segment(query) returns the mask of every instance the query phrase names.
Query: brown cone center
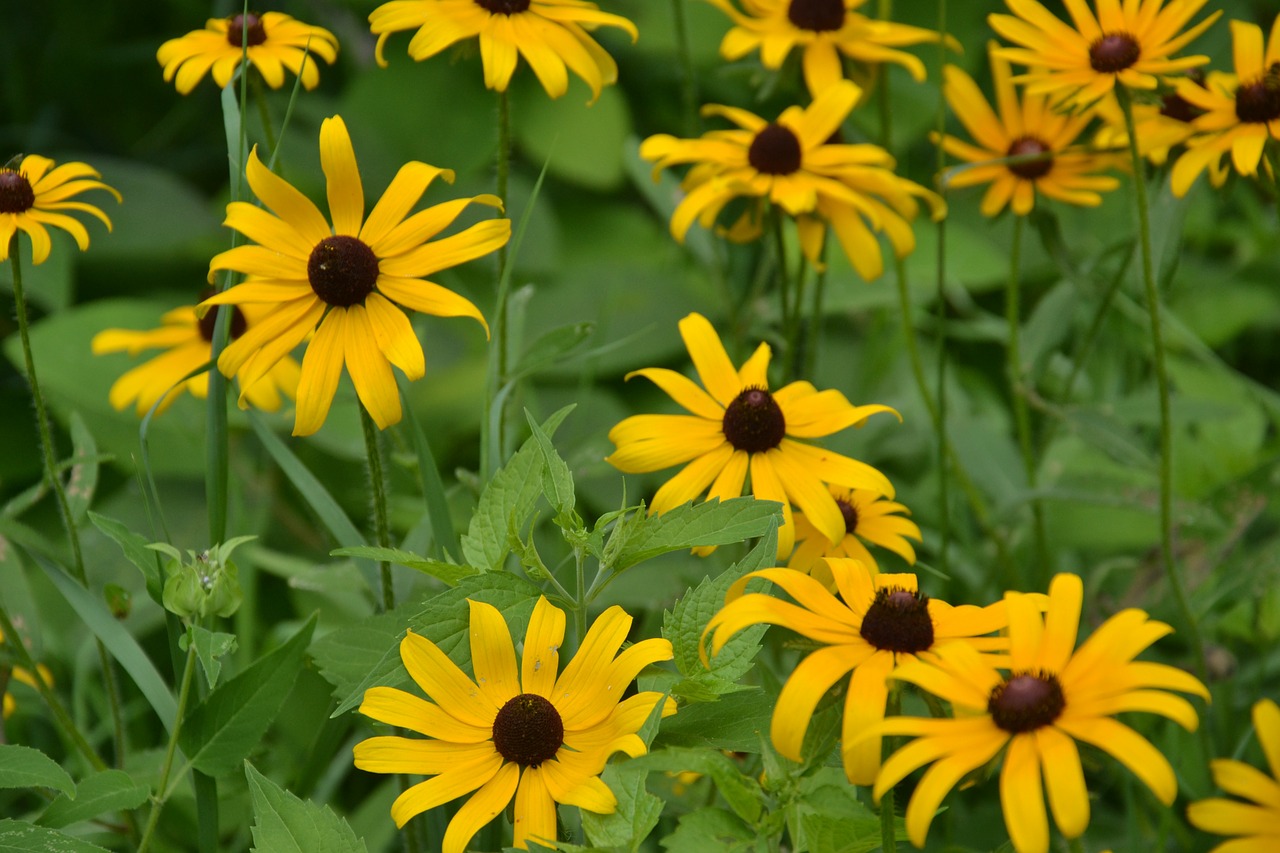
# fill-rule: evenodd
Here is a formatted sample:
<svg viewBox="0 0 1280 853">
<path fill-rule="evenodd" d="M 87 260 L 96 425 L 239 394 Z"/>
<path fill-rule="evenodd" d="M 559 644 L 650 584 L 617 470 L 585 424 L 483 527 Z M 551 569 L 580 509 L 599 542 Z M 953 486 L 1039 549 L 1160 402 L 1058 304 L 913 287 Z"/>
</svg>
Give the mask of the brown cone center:
<svg viewBox="0 0 1280 853">
<path fill-rule="evenodd" d="M 726 408 L 723 418 L 722 429 L 726 438 L 735 449 L 753 453 L 765 452 L 780 445 L 786 430 L 785 416 L 773 396 L 764 388 L 750 387 L 741 392 Z"/>
<path fill-rule="evenodd" d="M 516 696 L 504 704 L 496 716 L 493 725 L 493 740 L 495 748 L 502 757 L 523 767 L 535 767 L 555 756 L 564 741 L 563 721 L 554 705 L 541 695 L 525 693 Z"/>
<path fill-rule="evenodd" d="M 788 18 L 797 28 L 817 32 L 837 31 L 843 27 L 846 13 L 844 0 L 791 0 L 787 11 Z"/>
<path fill-rule="evenodd" d="M 904 653 L 917 653 L 929 649 L 934 643 L 934 626 L 928 611 L 928 597 L 921 593 L 899 588 L 879 588 L 862 621 L 860 634 L 868 643 L 882 650 Z"/>
<path fill-rule="evenodd" d="M 758 132 L 752 142 L 748 151 L 748 163 L 760 173 L 774 175 L 791 174 L 799 170 L 802 159 L 802 151 L 800 143 L 795 133 L 786 127 L 776 123 L 768 125 Z"/>
<path fill-rule="evenodd" d="M 1096 71 L 1102 73 L 1118 73 L 1132 66 L 1140 58 L 1141 48 L 1137 41 L 1128 33 L 1113 33 L 1103 35 L 1091 44 L 1089 50 L 1090 66 Z"/>
<path fill-rule="evenodd" d="M 32 208 L 35 203 L 35 195 L 32 187 L 28 179 L 18 171 L 10 169 L 0 169 L 0 213 L 22 213 Z"/>
<path fill-rule="evenodd" d="M 530 0 L 474 0 L 475 3 L 493 14 L 502 14 L 508 16 L 524 12 L 530 7 Z"/>
<path fill-rule="evenodd" d="M 1040 139 L 1030 136 L 1025 136 L 1015 140 L 1010 146 L 1007 152 L 1008 157 L 1042 155 L 1051 155 L 1038 159 L 1012 163 L 1008 164 L 1009 170 L 1018 176 L 1028 180 L 1034 180 L 1049 173 L 1053 166 L 1053 161 L 1050 147 Z"/>
<path fill-rule="evenodd" d="M 307 266 L 309 283 L 318 297 L 328 304 L 337 307 L 348 307 L 361 303 L 374 290 L 378 275 L 378 260 L 372 250 L 358 238 L 345 235 L 336 235 L 321 240 L 312 251 Z"/>
<path fill-rule="evenodd" d="M 260 15 L 253 13 L 235 15 L 228 20 L 227 40 L 233 47 L 238 48 L 245 46 L 251 47 L 263 44 L 267 37 Z"/>
<path fill-rule="evenodd" d="M 1001 729 L 1014 734 L 1024 733 L 1052 724 L 1062 713 L 1067 705 L 1059 680 L 1052 674 L 1041 672 L 1033 673 L 1025 672 L 1012 675 L 1008 680 L 996 686 L 989 697 L 988 708 L 994 723 Z"/>
</svg>

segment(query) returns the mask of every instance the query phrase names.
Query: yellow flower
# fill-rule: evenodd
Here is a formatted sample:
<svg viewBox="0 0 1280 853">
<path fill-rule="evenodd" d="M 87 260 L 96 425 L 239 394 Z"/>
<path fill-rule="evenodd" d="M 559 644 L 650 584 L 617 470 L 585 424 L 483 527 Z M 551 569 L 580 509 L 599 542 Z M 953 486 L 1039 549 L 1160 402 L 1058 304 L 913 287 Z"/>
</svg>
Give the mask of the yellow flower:
<svg viewBox="0 0 1280 853">
<path fill-rule="evenodd" d="M 354 746 L 355 766 L 368 772 L 413 774 L 433 777 L 406 789 L 393 803 L 390 814 L 399 827 L 421 812 L 472 793 L 450 822 L 442 841 L 443 853 L 462 853 L 475 833 L 506 808 L 514 795 L 514 847 L 526 848 L 528 838 L 554 847 L 557 802 L 608 815 L 616 809 L 617 799 L 599 777 L 610 756 L 621 751 L 635 758 L 648 750 L 637 733 L 664 695 L 650 690 L 622 698 L 628 686 L 645 666 L 673 657 L 672 646 L 666 639 L 646 639 L 618 653 L 633 620 L 618 606 L 609 607 L 591 626 L 574 658 L 557 677 L 566 616 L 540 596 L 526 632 L 519 669 L 509 630 L 500 612 L 490 605 L 470 600 L 470 645 L 474 682 L 431 642 L 409 631 L 399 647 L 408 673 L 433 702 L 394 688 L 377 686 L 366 691 L 360 711 L 373 719 L 424 735 L 427 739 L 387 736 L 370 738 Z M 675 714 L 675 703 L 667 697 L 661 715 Z"/>
<path fill-rule="evenodd" d="M 1004 601 L 982 608 L 969 605 L 954 607 L 920 592 L 915 574 L 872 574 L 861 561 L 845 558 L 826 558 L 841 599 L 814 578 L 789 568 L 771 568 L 752 572 L 737 580 L 726 595 L 725 606 L 709 622 L 703 638 L 711 637 L 711 655 L 717 654 L 733 635 L 747 626 L 764 623 L 786 627 L 823 646 L 803 659 L 785 682 L 772 715 L 771 738 L 779 753 L 795 761 L 802 761 L 801 744 L 816 705 L 837 682 L 849 675 L 844 707 L 841 756 L 850 783 L 870 786 L 880 769 L 881 745 L 879 737 L 858 738 L 863 730 L 883 721 L 888 693 L 887 677 L 895 665 L 922 658 L 931 660 L 953 641 L 982 659 L 978 650 L 995 651 L 1008 646 L 1004 637 L 983 637 L 1008 625 Z M 761 593 L 742 594 L 751 578 L 763 578 L 783 589 L 796 601 L 795 605 Z"/>
<path fill-rule="evenodd" d="M 1204 112 L 1173 91 L 1163 94 L 1158 103 L 1136 103 L 1132 105 L 1134 121 L 1137 133 L 1139 153 L 1157 167 L 1167 162 L 1170 150 L 1183 144 L 1195 134 L 1194 119 Z M 1128 138 L 1124 114 L 1118 101 L 1113 95 L 1099 102 L 1097 115 L 1104 123 L 1093 139 L 1097 148 L 1123 150 L 1128 148 Z M 1205 75 L 1195 68 L 1185 75 L 1188 82 L 1200 87 L 1204 87 Z M 1212 173 L 1216 186 L 1225 181 L 1226 173 L 1220 168 L 1215 168 Z"/>
<path fill-rule="evenodd" d="M 1199 829 L 1219 835 L 1240 836 L 1215 847 L 1210 853 L 1269 853 L 1280 848 L 1280 707 L 1271 699 L 1264 699 L 1253 705 L 1252 716 L 1255 731 L 1270 770 L 1270 777 L 1246 763 L 1229 759 L 1216 759 L 1210 763 L 1215 783 L 1226 792 L 1250 801 L 1246 803 L 1222 798 L 1212 798 L 1193 803 L 1188 807 L 1187 816 L 1191 823 Z"/>
<path fill-rule="evenodd" d="M 69 162 L 55 168 L 53 160 L 37 155 L 22 156 L 17 166 L 0 166 L 0 262 L 7 260 L 15 234 L 20 230 L 27 233 L 32 243 L 33 262 L 40 265 L 49 256 L 52 244 L 46 225 L 59 228 L 71 234 L 82 251 L 89 246 L 89 234 L 81 222 L 63 211 L 78 211 L 93 215 L 111 229 L 111 222 L 101 209 L 85 202 L 70 200 L 87 190 L 100 189 L 109 192 L 118 202 L 122 199 L 117 191 L 98 180 L 100 174 L 85 163 Z"/>
<path fill-rule="evenodd" d="M 1209 62 L 1207 56 L 1193 56 L 1176 59 L 1171 56 L 1196 38 L 1221 15 L 1219 9 L 1185 32 L 1181 31 L 1207 0 L 1105 0 L 1098 0 L 1096 15 L 1084 0 L 1064 0 L 1072 22 L 1069 26 L 1035 0 L 1005 0 L 1013 15 L 992 14 L 987 18 L 993 30 L 1019 47 L 1001 49 L 1000 56 L 1030 69 L 1016 81 L 1026 83 L 1028 94 L 1055 94 L 1055 100 L 1086 107 L 1113 90 L 1117 83 L 1129 89 L 1155 90 L 1161 77 L 1178 73 Z"/>
<path fill-rule="evenodd" d="M 1101 203 L 1099 192 L 1113 190 L 1120 184 L 1114 177 L 1096 174 L 1111 165 L 1114 158 L 1073 145 L 1092 119 L 1090 110 L 1069 114 L 1053 110 L 1045 96 L 1026 93 L 1020 100 L 1014 88 L 1009 63 L 1001 57 L 993 42 L 989 49 L 998 112 L 993 110 L 972 78 L 959 67 L 948 65 L 944 70 L 944 93 L 950 107 L 977 144 L 972 144 L 946 134 L 940 139 L 946 152 L 972 165 L 954 170 L 948 184 L 955 189 L 990 183 L 981 205 L 982 214 L 993 217 L 1009 205 L 1019 217 L 1032 211 L 1038 192 L 1062 202 L 1093 207 Z M 1041 155 L 1042 159 L 1029 159 L 1023 162 L 990 162 L 1018 156 Z"/>
<path fill-rule="evenodd" d="M 909 221 L 919 212 L 916 197 L 926 198 L 938 218 L 946 211 L 939 196 L 893 173 L 894 161 L 886 150 L 871 144 L 844 144 L 832 141 L 861 94 L 853 82 L 840 81 L 827 88 L 808 108 L 790 107 L 772 124 L 742 109 L 712 104 L 703 108 L 704 115 L 725 117 L 739 129 L 709 132 L 699 139 L 684 140 L 665 134 L 648 137 L 640 147 L 640 157 L 655 162 L 654 177 L 670 166 L 695 163 L 682 185 L 686 193 L 675 210 L 670 225 L 672 235 L 681 242 L 695 218 L 704 227 L 711 227 L 726 204 L 736 197 L 766 199 L 796 219 L 803 250 L 812 263 L 820 260 L 827 222 L 832 226 L 851 264 L 867 281 L 878 277 L 883 270 L 880 245 L 872 230 L 885 233 L 900 258 L 914 250 L 915 240 Z M 734 229 L 742 237 L 756 232 L 747 222 L 759 212 L 750 210 Z"/>
<path fill-rule="evenodd" d="M 329 30 L 306 24 L 280 12 L 266 12 L 262 14 L 237 14 L 227 18 L 208 20 L 205 28 L 165 42 L 157 51 L 157 60 L 163 67 L 164 81 L 174 83 L 179 94 L 187 95 L 210 70 L 218 87 L 226 87 L 246 56 L 270 88 L 280 88 L 285 82 L 285 69 L 298 76 L 306 90 L 314 89 L 319 80 L 319 72 L 310 55 L 316 55 L 330 64 L 336 60 L 339 42 Z"/>
<path fill-rule="evenodd" d="M 952 703 L 955 719 L 899 717 L 888 719 L 869 734 L 911 735 L 917 737 L 886 760 L 872 792 L 876 800 L 909 773 L 933 761 L 915 789 L 905 815 L 908 834 L 915 846 L 923 846 L 932 817 L 948 791 L 967 773 L 981 767 L 1004 751 L 999 788 L 1006 826 L 1017 853 L 1046 853 L 1050 847 L 1042 784 L 1047 791 L 1055 822 L 1066 839 L 1079 837 L 1089 824 L 1089 798 L 1076 740 L 1095 745 L 1129 768 L 1168 806 L 1175 798 L 1178 785 L 1168 760 L 1146 740 L 1114 717 L 1118 713 L 1138 711 L 1160 714 L 1194 731 L 1199 717 L 1188 701 L 1167 691 L 1176 690 L 1209 698 L 1208 690 L 1190 674 L 1167 665 L 1132 659 L 1172 629 L 1136 609 L 1123 610 L 1105 622 L 1075 650 L 1084 585 L 1077 575 L 1059 574 L 1051 581 L 1047 613 L 1042 617 L 1033 596 L 1007 592 L 1010 675 L 1006 676 L 962 643 L 941 647 L 933 661 L 916 660 L 900 666 L 891 676 L 917 685 Z"/>
<path fill-rule="evenodd" d="M 848 57 L 867 64 L 894 63 L 904 67 L 918 83 L 926 78 L 925 66 L 917 57 L 893 48 L 939 41 L 939 33 L 927 29 L 869 18 L 855 11 L 867 0 L 739 0 L 743 12 L 729 0 L 708 0 L 728 15 L 735 23 L 721 42 L 721 55 L 731 62 L 759 49 L 762 65 L 777 70 L 795 47 L 802 46 L 804 76 L 811 96 L 816 97 L 843 77 L 843 58 Z M 948 37 L 948 43 L 959 49 L 958 44 Z"/>
<path fill-rule="evenodd" d="M 22 667 L 13 667 L 10 673 L 10 678 L 14 681 L 27 685 L 33 688 L 37 688 L 36 678 L 48 685 L 53 685 L 52 674 L 44 664 L 36 664 L 36 675 Z M 16 710 L 17 702 L 7 690 L 0 699 L 0 718 L 6 719 Z M 0 645 L 5 642 L 5 635 L 0 631 Z"/>
<path fill-rule="evenodd" d="M 93 354 L 127 352 L 130 356 L 149 349 L 162 349 L 166 352 L 124 373 L 111 387 L 108 400 L 118 412 L 133 403 L 139 417 L 144 416 L 158 401 L 157 414 L 164 412 L 185 389 L 200 400 L 207 396 L 208 372 L 185 378 L 210 361 L 216 313 L 211 311 L 198 318 L 195 306 L 184 306 L 164 313 L 161 328 L 144 331 L 107 328 L 92 339 Z M 291 400 L 295 398 L 300 375 L 300 365 L 291 357 L 286 355 L 244 392 L 249 405 L 267 411 L 277 411 L 282 403 L 281 394 Z M 260 305 L 247 305 L 242 309 L 233 307 L 229 339 L 235 341 L 252 326 L 266 319 L 269 310 Z"/>
<path fill-rule="evenodd" d="M 624 473 L 643 473 L 686 464 L 655 493 L 648 511 L 660 514 L 696 498 L 709 487 L 708 498 L 728 499 L 742 494 L 748 471 L 751 478 L 749 493 L 759 499 L 781 502 L 785 521 L 778 533 L 778 559 L 790 555 L 795 536 L 790 505 L 794 502 L 831 541 L 843 536 L 844 518 L 826 483 L 893 496 L 893 486 L 881 472 L 862 462 L 795 440 L 822 437 L 865 422 L 872 414 L 896 411 L 884 405 L 853 406 L 838 390 L 819 391 L 807 381 L 795 381 L 772 394 L 768 389 L 767 370 L 772 350 L 764 342 L 739 370 L 735 370 L 714 328 L 701 314 L 691 313 L 679 322 L 680 331 L 703 387 L 671 369 L 649 368 L 628 373 L 649 379 L 692 415 L 638 415 L 626 418 L 608 433 L 617 450 L 605 459 Z"/>
<path fill-rule="evenodd" d="M 247 281 L 203 302 L 201 307 L 224 304 L 269 304 L 271 312 L 223 350 L 217 365 L 225 376 L 239 375 L 243 407 L 247 390 L 314 330 L 302 363 L 294 435 L 308 435 L 317 431 L 326 419 L 344 363 L 361 401 L 381 429 L 401 420 L 401 403 L 390 365 L 397 366 L 413 381 L 425 375 L 424 355 L 408 319 L 396 303 L 420 312 L 446 317 L 468 316 L 488 327 L 478 309 L 468 300 L 422 277 L 487 254 L 506 244 L 510 235 L 510 220 L 492 218 L 445 238 L 431 241 L 472 202 L 501 207 L 497 197 L 485 195 L 445 202 L 408 215 L 428 186 L 438 175 L 451 182 L 454 173 L 415 161 L 404 165 L 366 219 L 364 195 L 350 136 L 340 116 L 324 120 L 320 134 L 321 163 L 326 179 L 332 227 L 312 202 L 261 163 L 254 148 L 245 171 L 250 186 L 269 211 L 244 201 L 229 204 L 225 224 L 261 245 L 241 245 L 218 255 L 210 262 L 210 282 L 219 269 L 246 273 Z"/>
<path fill-rule="evenodd" d="M 596 4 L 582 0 L 394 0 L 377 7 L 369 16 L 372 33 L 378 36 L 375 55 L 379 64 L 385 66 L 382 50 L 391 33 L 417 28 L 408 46 L 409 55 L 419 61 L 431 58 L 457 42 L 478 36 L 486 88 L 505 92 L 516 67 L 519 56 L 523 55 L 549 96 L 556 99 L 567 91 L 569 70 L 585 81 L 597 99 L 603 87 L 617 81 L 617 63 L 589 34 L 599 26 L 615 27 L 628 33 L 634 43 L 638 35 L 635 25 L 626 18 L 600 11 Z"/>
<path fill-rule="evenodd" d="M 920 528 L 907 517 L 909 510 L 902 504 L 882 499 L 875 491 L 828 486 L 844 520 L 843 536 L 837 540 L 828 539 L 802 513 L 795 516 L 797 545 L 788 563 L 788 567 L 809 573 L 833 590 L 834 580 L 821 557 L 844 557 L 860 560 L 873 575 L 880 571 L 875 559 L 862 540 L 893 551 L 909 564 L 915 564 L 915 550 L 907 539 L 921 540 Z"/>
<path fill-rule="evenodd" d="M 1235 74 L 1211 72 L 1202 87 L 1189 80 L 1179 81 L 1176 93 L 1190 104 L 1206 112 L 1192 121 L 1196 134 L 1172 170 L 1172 190 L 1177 197 L 1185 195 L 1200 173 L 1207 168 L 1214 169 L 1214 185 L 1221 185 L 1226 173 L 1220 164 L 1224 155 L 1229 152 L 1235 169 L 1240 175 L 1255 176 L 1268 141 L 1280 141 L 1280 16 L 1276 17 L 1264 50 L 1263 33 L 1258 25 L 1234 20 L 1230 22 L 1233 40 Z"/>
</svg>

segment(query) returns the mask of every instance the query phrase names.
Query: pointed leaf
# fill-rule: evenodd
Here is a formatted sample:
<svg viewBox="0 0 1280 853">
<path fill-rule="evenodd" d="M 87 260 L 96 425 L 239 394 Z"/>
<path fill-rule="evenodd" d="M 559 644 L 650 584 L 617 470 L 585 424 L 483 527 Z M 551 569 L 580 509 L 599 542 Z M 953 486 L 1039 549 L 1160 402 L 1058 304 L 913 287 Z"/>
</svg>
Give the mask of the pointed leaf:
<svg viewBox="0 0 1280 853">
<path fill-rule="evenodd" d="M 252 829 L 255 850 L 264 853 L 362 853 L 367 850 L 364 841 L 357 837 L 345 820 L 326 806 L 303 800 L 283 789 L 245 762 L 245 771 L 252 801 L 255 820 Z"/>
<path fill-rule="evenodd" d="M 739 497 L 724 501 L 713 500 L 697 504 L 687 503 L 662 514 L 647 517 L 644 523 L 633 528 L 626 543 L 619 546 L 612 568 L 617 572 L 658 555 L 699 546 L 715 546 L 732 544 L 763 535 L 781 521 L 780 504 L 748 497 Z"/>
<path fill-rule="evenodd" d="M 74 797 L 76 789 L 74 781 L 61 766 L 39 750 L 25 746 L 9 744 L 0 744 L 0 788 L 48 787 L 59 791 L 68 796 Z"/>
<path fill-rule="evenodd" d="M 56 798 L 39 818 L 39 824 L 56 829 L 111 813 L 134 809 L 146 802 L 150 794 L 148 786 L 134 781 L 126 772 L 115 769 L 108 769 L 89 776 L 80 782 L 76 789 L 74 800 L 64 794 Z"/>
<path fill-rule="evenodd" d="M 39 827 L 26 822 L 3 818 L 0 822 L 0 853 L 109 853 L 105 848 L 45 827 Z"/>
</svg>

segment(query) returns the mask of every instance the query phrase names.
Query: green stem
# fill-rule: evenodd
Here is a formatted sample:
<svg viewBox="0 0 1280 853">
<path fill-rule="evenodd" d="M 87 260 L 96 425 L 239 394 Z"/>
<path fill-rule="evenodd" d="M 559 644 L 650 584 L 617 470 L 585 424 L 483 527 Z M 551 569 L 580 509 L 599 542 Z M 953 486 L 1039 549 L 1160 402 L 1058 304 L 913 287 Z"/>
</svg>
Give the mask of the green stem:
<svg viewBox="0 0 1280 853">
<path fill-rule="evenodd" d="M 377 543 L 380 548 L 391 548 L 388 514 L 387 482 L 383 463 L 379 430 L 362 402 L 359 403 L 361 421 L 365 443 L 369 477 L 372 493 L 373 513 Z M 389 611 L 395 608 L 395 596 L 390 565 L 388 561 L 378 561 L 381 582 L 382 610 Z"/>
<path fill-rule="evenodd" d="M 786 248 L 781 209 L 775 205 L 771 205 L 769 214 L 771 229 L 774 240 L 776 271 L 779 283 L 779 298 L 784 341 L 789 343 L 791 339 L 792 318 L 790 302 L 790 283 L 786 261 Z"/>
<path fill-rule="evenodd" d="M 883 853 L 896 853 L 896 835 L 894 821 L 895 815 L 894 800 L 894 791 L 891 786 L 882 796 L 879 804 L 881 836 L 882 842 L 881 848 Z M 891 685 L 886 701 L 885 714 L 886 718 L 897 716 L 900 711 L 900 693 L 897 685 Z M 890 739 L 886 738 L 884 742 L 884 754 L 889 754 L 891 750 Z"/>
<path fill-rule="evenodd" d="M 1068 839 L 1068 846 L 1070 853 L 1085 853 L 1085 847 L 1082 838 L 1076 837 L 1077 838 Z"/>
<path fill-rule="evenodd" d="M 677 54 L 681 69 L 682 81 L 682 104 L 685 115 L 685 135 L 690 138 L 698 135 L 699 123 L 697 83 L 694 68 L 684 7 L 685 0 L 672 0 L 672 5 Z"/>
<path fill-rule="evenodd" d="M 505 420 L 501 412 L 494 412 L 495 407 L 506 408 L 497 398 L 508 373 L 507 340 L 508 336 L 507 307 L 509 292 L 507 269 L 508 250 L 505 245 L 498 250 L 497 287 L 492 331 L 493 337 L 487 381 L 486 405 L 481 422 L 481 441 L 480 480 L 486 483 L 502 463 L 503 435 Z M 502 203 L 502 215 L 509 216 L 508 186 L 510 167 L 510 100 L 506 90 L 499 92 L 498 107 L 498 140 L 496 166 L 496 192 Z"/>
<path fill-rule="evenodd" d="M 947 304 L 945 294 L 946 270 L 946 216 L 936 222 L 937 242 L 936 257 L 935 308 L 938 340 L 936 370 L 937 398 L 937 418 L 934 423 L 935 434 L 944 437 L 948 403 L 946 382 L 947 352 Z M 939 485 L 939 531 L 938 568 L 944 575 L 949 574 L 949 550 L 951 534 L 950 515 L 950 479 L 946 456 L 945 441 L 938 441 L 937 465 Z M 941 141 L 946 129 L 946 98 L 938 97 L 935 127 L 939 139 L 936 149 L 936 174 L 942 175 L 947 166 L 947 155 Z M 946 0 L 939 0 L 938 29 L 940 37 L 938 42 L 939 68 L 945 67 L 947 47 L 945 38 L 948 28 Z M 939 185 L 939 190 L 945 201 L 946 185 Z"/>
<path fill-rule="evenodd" d="M 278 141 L 274 130 L 264 87 L 259 75 L 255 72 L 251 74 L 253 91 L 253 97 L 257 105 L 260 121 L 263 127 L 267 147 L 273 158 L 276 152 Z"/>
<path fill-rule="evenodd" d="M 168 797 L 168 790 L 169 777 L 172 770 L 182 723 L 190 693 L 196 655 L 194 641 L 189 646 L 184 666 L 177 704 L 177 709 L 165 755 L 160 778 L 156 790 L 158 794 L 152 807 L 137 853 L 145 853 L 149 845 L 163 807 Z"/>
<path fill-rule="evenodd" d="M 829 229 L 824 236 L 823 244 L 818 263 L 815 267 L 815 281 L 810 315 L 804 343 L 803 375 L 812 379 L 816 366 L 816 356 L 820 347 L 827 268 L 826 259 L 830 235 Z"/>
</svg>

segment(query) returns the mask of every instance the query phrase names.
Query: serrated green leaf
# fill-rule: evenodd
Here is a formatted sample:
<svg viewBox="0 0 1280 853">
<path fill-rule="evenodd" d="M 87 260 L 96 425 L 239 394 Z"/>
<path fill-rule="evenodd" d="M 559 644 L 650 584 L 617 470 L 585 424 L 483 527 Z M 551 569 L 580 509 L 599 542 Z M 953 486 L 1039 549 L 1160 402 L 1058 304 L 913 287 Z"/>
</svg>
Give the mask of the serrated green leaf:
<svg viewBox="0 0 1280 853">
<path fill-rule="evenodd" d="M 752 850 L 756 847 L 756 832 L 732 813 L 718 808 L 703 808 L 680 817 L 676 831 L 659 842 L 670 853 L 702 853 L 713 850 L 724 853 Z"/>
<path fill-rule="evenodd" d="M 10 744 L 0 744 L 0 788 L 48 787 L 59 791 L 68 796 L 75 797 L 76 785 L 68 773 L 56 762 L 39 750 L 25 746 Z"/>
<path fill-rule="evenodd" d="M 759 783 L 754 779 L 743 775 L 738 763 L 720 751 L 694 748 L 669 747 L 632 760 L 628 765 L 669 773 L 694 772 L 709 776 L 713 779 L 717 791 L 741 819 L 754 824 L 759 818 L 764 806 L 763 796 Z"/>
<path fill-rule="evenodd" d="M 451 586 L 455 586 L 461 579 L 478 573 L 474 567 L 467 565 L 458 565 L 428 558 L 400 549 L 371 546 L 359 546 L 351 548 L 338 548 L 331 551 L 330 556 L 347 556 L 394 563 L 436 578 Z"/>
<path fill-rule="evenodd" d="M 65 834 L 53 829 L 11 819 L 2 819 L 0 823 L 0 853 L 110 853 L 105 848 Z"/>
<path fill-rule="evenodd" d="M 774 702 L 761 691 L 752 691 L 726 695 L 713 702 L 691 704 L 681 708 L 678 714 L 665 720 L 655 742 L 655 748 L 684 746 L 759 753 L 762 733 L 767 738 Z"/>
<path fill-rule="evenodd" d="M 207 683 L 211 689 L 215 687 L 221 671 L 221 661 L 218 659 L 236 649 L 236 637 L 232 634 L 213 632 L 194 624 L 180 640 L 181 650 L 186 651 L 188 643 L 194 641 L 197 657 L 205 674 Z"/>
<path fill-rule="evenodd" d="M 313 614 L 302 628 L 283 644 L 257 660 L 242 672 L 215 689 L 185 717 L 179 736 L 179 743 L 194 768 L 210 776 L 222 775 L 238 767 L 260 741 L 292 689 L 318 618 Z"/>
<path fill-rule="evenodd" d="M 249 762 L 244 763 L 255 818 L 252 830 L 255 851 L 266 853 L 360 853 L 367 850 L 363 840 L 358 838 L 346 821 L 328 807 L 300 799 L 261 774 Z"/>
<path fill-rule="evenodd" d="M 647 771 L 627 764 L 608 764 L 601 777 L 613 792 L 619 802 L 614 814 L 600 815 L 585 810 L 581 812 L 583 828 L 591 844 L 635 851 L 646 838 L 657 823 L 663 809 L 663 801 L 646 790 Z"/>
<path fill-rule="evenodd" d="M 531 440 L 535 443 L 542 460 L 542 480 L 543 492 L 559 517 L 568 518 L 574 511 L 576 503 L 572 476 L 567 464 L 555 449 L 546 433 L 540 428 L 530 412 L 526 410 L 525 414 L 531 430 Z"/>
<path fill-rule="evenodd" d="M 70 433 L 73 446 L 73 463 L 65 490 L 69 509 L 73 518 L 82 519 L 91 502 L 97 486 L 99 470 L 99 459 L 97 446 L 93 436 L 79 413 L 73 411 L 70 416 Z"/>
<path fill-rule="evenodd" d="M 88 517 L 95 527 L 118 545 L 127 559 L 142 572 L 148 594 L 158 605 L 162 602 L 163 579 L 158 555 L 148 548 L 147 540 L 140 535 L 130 530 L 122 523 L 116 520 L 92 511 L 87 512 Z"/>
<path fill-rule="evenodd" d="M 799 831 L 797 850 L 807 850 L 811 853 L 868 853 L 881 847 L 880 816 L 858 799 L 854 788 L 848 784 L 841 769 L 824 767 L 802 779 L 798 796 L 794 799 L 791 818 L 798 819 Z M 905 826 L 901 817 L 895 817 L 895 836 L 902 840 L 906 839 Z"/>
<path fill-rule="evenodd" d="M 697 504 L 688 503 L 659 515 L 649 516 L 633 528 L 627 541 L 621 546 L 610 567 L 616 572 L 665 553 L 701 546 L 717 546 L 731 544 L 764 535 L 771 529 L 775 529 L 781 518 L 781 505 L 776 502 L 758 500 L 752 497 L 738 497 L 726 501 L 712 500 Z"/>
<path fill-rule="evenodd" d="M 38 819 L 38 824 L 56 829 L 87 820 L 109 813 L 134 809 L 146 802 L 150 794 L 148 786 L 135 782 L 125 771 L 109 769 L 91 775 L 82 780 L 76 788 L 74 801 L 64 794 L 56 798 Z"/>
<path fill-rule="evenodd" d="M 421 601 L 403 604 L 392 611 L 373 615 L 356 624 L 331 631 L 311 646 L 310 653 L 323 677 L 334 687 L 333 696 L 340 700 L 349 697 L 372 672 L 394 669 L 393 659 L 398 660 L 397 647 L 412 608 L 416 610 Z M 358 694 L 362 697 L 362 687 Z"/>
</svg>

